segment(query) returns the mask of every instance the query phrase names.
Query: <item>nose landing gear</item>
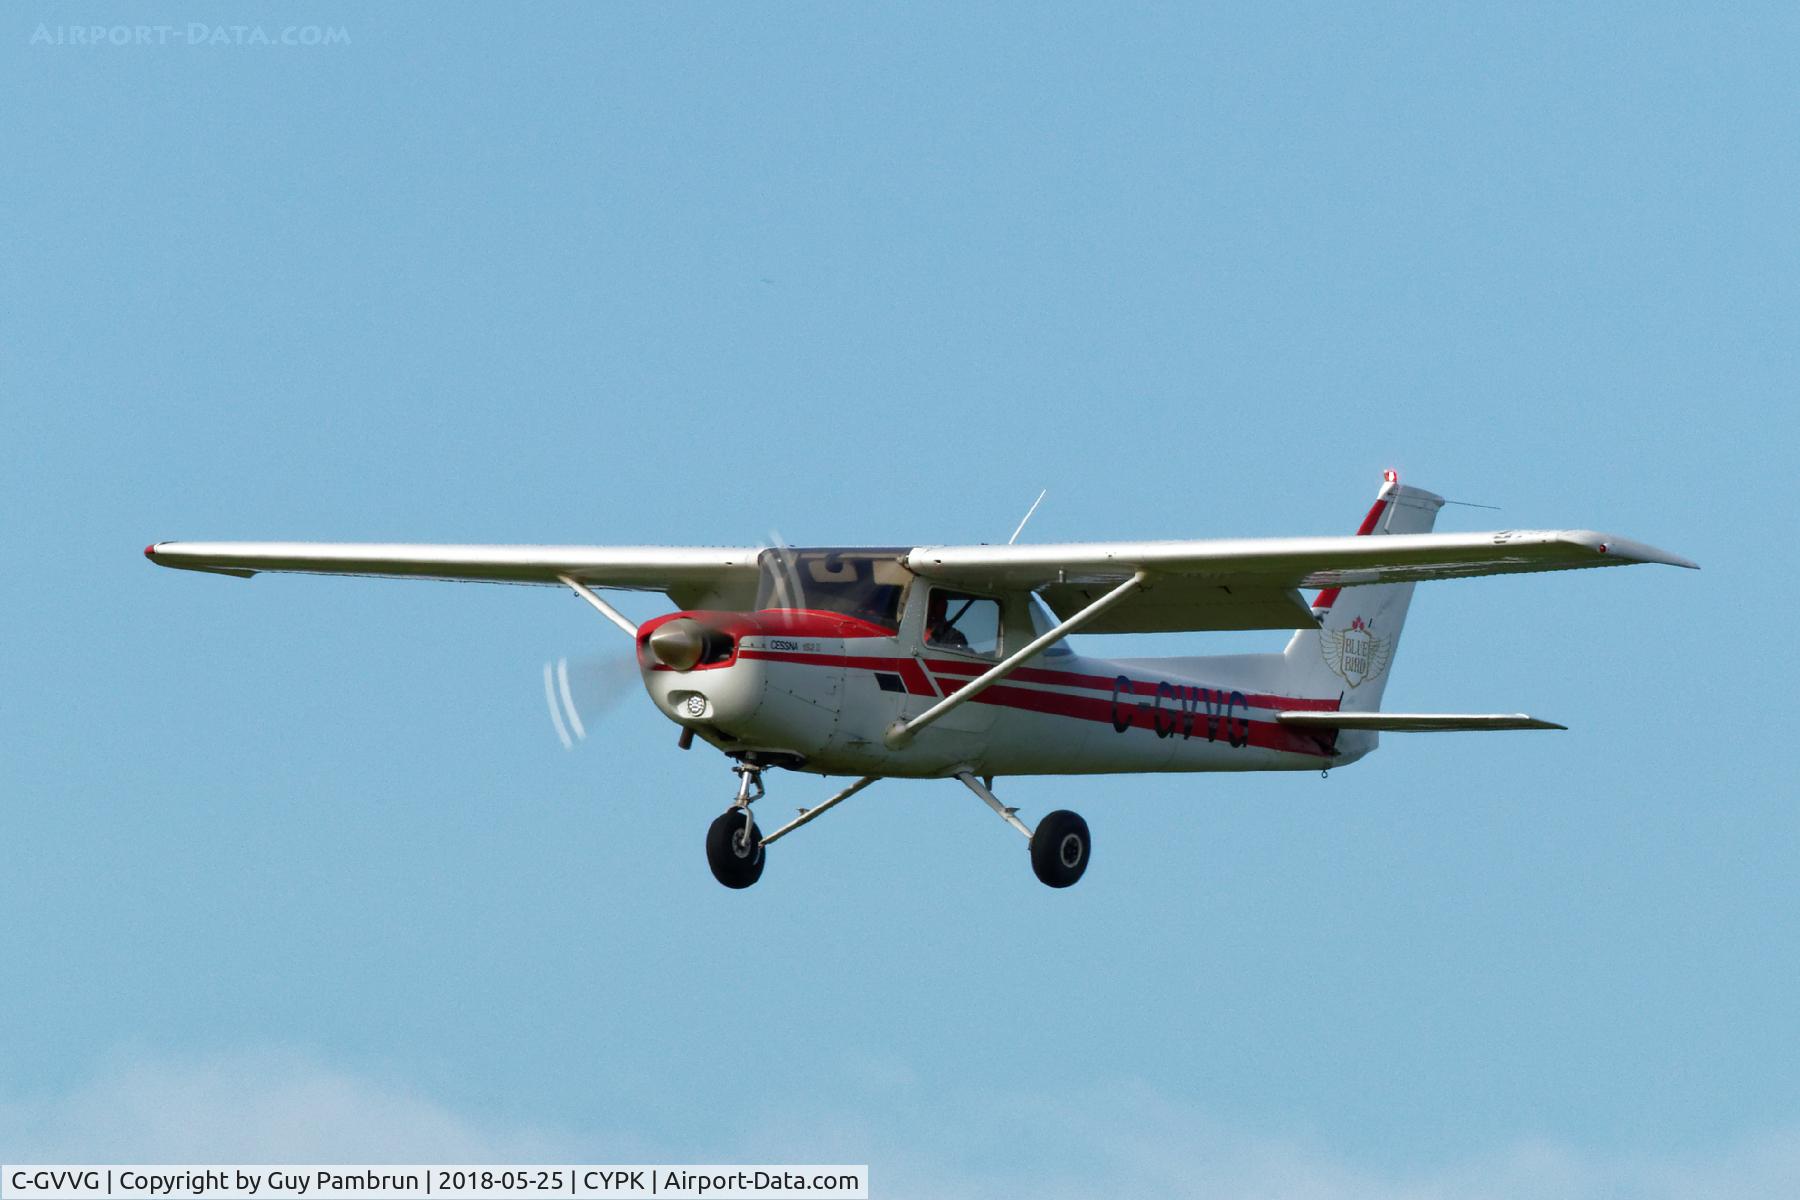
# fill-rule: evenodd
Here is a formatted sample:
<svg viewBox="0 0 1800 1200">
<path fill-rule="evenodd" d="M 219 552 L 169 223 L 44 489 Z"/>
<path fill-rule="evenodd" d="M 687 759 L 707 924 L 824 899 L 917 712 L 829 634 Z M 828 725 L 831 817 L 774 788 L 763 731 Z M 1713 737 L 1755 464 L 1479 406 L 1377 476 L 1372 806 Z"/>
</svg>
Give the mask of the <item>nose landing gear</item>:
<svg viewBox="0 0 1800 1200">
<path fill-rule="evenodd" d="M 760 878 L 764 865 L 763 839 L 751 813 L 750 805 L 764 794 L 760 766 L 743 763 L 732 768 L 739 777 L 738 795 L 732 807 L 713 821 L 707 833 L 706 848 L 709 867 L 720 884 L 733 889 L 748 888 Z"/>
<path fill-rule="evenodd" d="M 725 886 L 736 889 L 748 888 L 759 879 L 763 871 L 765 847 L 812 821 L 878 780 L 876 776 L 862 777 L 814 807 L 800 809 L 797 816 L 766 836 L 761 833 L 750 814 L 750 804 L 763 795 L 760 764 L 743 763 L 733 768 L 740 778 L 738 796 L 732 807 L 713 821 L 707 836 L 707 853 L 709 865 L 716 879 Z"/>
</svg>

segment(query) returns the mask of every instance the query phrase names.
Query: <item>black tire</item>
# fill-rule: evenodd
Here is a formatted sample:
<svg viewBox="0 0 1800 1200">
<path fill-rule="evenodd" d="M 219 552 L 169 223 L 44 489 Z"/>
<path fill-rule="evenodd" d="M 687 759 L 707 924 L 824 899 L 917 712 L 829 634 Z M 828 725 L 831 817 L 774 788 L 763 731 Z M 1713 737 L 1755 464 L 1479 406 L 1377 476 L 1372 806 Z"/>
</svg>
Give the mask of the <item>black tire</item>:
<svg viewBox="0 0 1800 1200">
<path fill-rule="evenodd" d="M 742 809 L 734 807 L 714 820 L 707 833 L 706 849 L 709 866 L 717 881 L 728 888 L 743 889 L 757 882 L 763 871 L 765 857 L 760 830 L 752 820 L 748 842 L 744 840 L 745 815 Z"/>
<path fill-rule="evenodd" d="M 1030 842 L 1030 852 L 1033 869 L 1039 881 L 1052 888 L 1066 888 L 1077 882 L 1085 874 L 1091 854 L 1091 844 L 1088 826 L 1082 817 L 1072 811 L 1058 810 L 1047 815 L 1039 822 Z"/>
</svg>

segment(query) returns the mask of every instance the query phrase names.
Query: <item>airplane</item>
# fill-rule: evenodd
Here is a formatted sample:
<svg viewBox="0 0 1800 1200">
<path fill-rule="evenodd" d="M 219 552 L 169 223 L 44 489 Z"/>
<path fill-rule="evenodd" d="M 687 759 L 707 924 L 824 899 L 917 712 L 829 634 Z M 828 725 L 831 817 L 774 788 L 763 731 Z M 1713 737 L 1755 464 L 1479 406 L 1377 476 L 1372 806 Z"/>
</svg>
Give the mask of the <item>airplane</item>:
<svg viewBox="0 0 1800 1200">
<path fill-rule="evenodd" d="M 748 888 L 762 876 L 767 848 L 883 778 L 956 779 L 1026 840 L 1035 877 L 1054 889 L 1077 883 L 1091 862 L 1091 832 L 1080 815 L 1057 809 L 1029 826 L 993 791 L 996 777 L 1140 772 L 1325 771 L 1365 758 L 1383 733 L 1567 728 L 1520 713 L 1394 713 L 1379 708 L 1417 581 L 1647 563 L 1696 568 L 1695 562 L 1642 543 L 1586 529 L 1432 533 L 1443 497 L 1402 483 L 1390 469 L 1355 536 L 1040 544 L 974 545 L 709 548 L 163 541 L 144 551 L 159 566 L 241 577 L 281 572 L 536 584 L 568 588 L 633 639 L 642 684 L 688 750 L 698 737 L 733 759 L 737 796 L 708 829 L 705 852 L 714 878 L 730 889 Z M 1282 652 L 1201 657 L 1103 658 L 1075 652 L 1068 634 L 1290 629 Z M 766 835 L 753 817 L 768 768 L 854 780 Z M 599 594 L 603 589 L 663 592 L 679 609 L 637 625 Z"/>
</svg>

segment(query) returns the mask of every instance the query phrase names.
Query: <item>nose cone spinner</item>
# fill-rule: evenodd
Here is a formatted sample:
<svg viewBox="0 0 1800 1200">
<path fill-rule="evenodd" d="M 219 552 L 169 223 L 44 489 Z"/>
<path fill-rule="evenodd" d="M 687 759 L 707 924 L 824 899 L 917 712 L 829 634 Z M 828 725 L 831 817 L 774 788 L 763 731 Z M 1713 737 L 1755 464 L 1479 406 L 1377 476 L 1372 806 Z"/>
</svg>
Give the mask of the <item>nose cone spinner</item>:
<svg viewBox="0 0 1800 1200">
<path fill-rule="evenodd" d="M 669 621 L 657 628 L 648 638 L 648 649 L 657 662 L 675 671 L 686 672 L 699 664 L 706 647 L 706 631 L 695 621 L 685 617 Z"/>
</svg>

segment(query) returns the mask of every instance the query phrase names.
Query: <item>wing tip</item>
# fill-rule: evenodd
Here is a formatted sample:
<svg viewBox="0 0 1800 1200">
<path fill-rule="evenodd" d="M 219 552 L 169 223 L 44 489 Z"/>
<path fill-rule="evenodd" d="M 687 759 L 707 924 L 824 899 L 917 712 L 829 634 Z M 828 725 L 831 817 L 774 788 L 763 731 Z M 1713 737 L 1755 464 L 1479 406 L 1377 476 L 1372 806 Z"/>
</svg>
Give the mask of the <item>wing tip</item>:
<svg viewBox="0 0 1800 1200">
<path fill-rule="evenodd" d="M 1693 570 L 1700 570 L 1700 564 L 1688 558 L 1644 543 L 1626 542 L 1624 547 L 1614 547 L 1615 550 L 1623 549 L 1623 555 L 1638 563 L 1664 565 Z M 1611 552 L 1604 543 L 1601 548 L 1603 553 Z"/>
<path fill-rule="evenodd" d="M 1581 530 L 1574 533 L 1570 539 L 1599 553 L 1626 563 L 1666 565 L 1695 570 L 1701 569 L 1698 563 L 1683 556 L 1640 541 L 1590 530 Z"/>
<path fill-rule="evenodd" d="M 179 551 L 179 543 L 157 542 L 146 546 L 143 552 L 145 557 L 155 565 L 166 568 L 193 571 L 249 579 L 257 573 L 254 569 L 238 567 L 217 566 L 182 560 L 182 556 L 178 551 L 173 559 L 169 557 L 167 548 L 173 546 Z"/>
</svg>

